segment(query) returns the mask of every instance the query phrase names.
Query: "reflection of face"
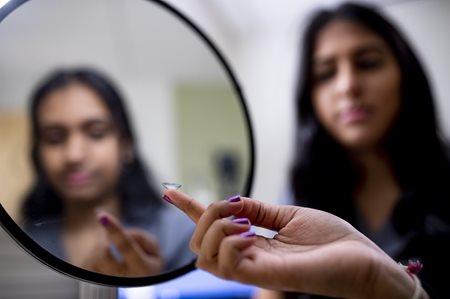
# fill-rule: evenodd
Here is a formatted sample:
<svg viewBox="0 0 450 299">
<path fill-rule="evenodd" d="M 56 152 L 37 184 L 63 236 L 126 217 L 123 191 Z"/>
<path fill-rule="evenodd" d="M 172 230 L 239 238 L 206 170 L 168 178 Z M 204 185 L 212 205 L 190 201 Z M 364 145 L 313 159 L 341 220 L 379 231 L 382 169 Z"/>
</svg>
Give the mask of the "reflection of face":
<svg viewBox="0 0 450 299">
<path fill-rule="evenodd" d="M 113 123 L 108 109 L 96 93 L 88 87 L 79 83 L 71 83 L 69 85 L 51 92 L 45 96 L 38 110 L 38 124 L 41 138 L 38 142 L 39 155 L 45 175 L 58 193 L 66 200 L 86 201 L 99 200 L 110 195 L 115 191 L 121 167 L 121 149 L 119 135 Z"/>
<path fill-rule="evenodd" d="M 371 149 L 380 144 L 391 126 L 400 109 L 401 95 L 400 87 L 401 81 L 400 69 L 391 51 L 382 38 L 357 23 L 341 20 L 336 20 L 327 25 L 318 35 L 314 55 L 312 101 L 315 112 L 319 120 L 332 137 L 348 149 Z"/>
</svg>

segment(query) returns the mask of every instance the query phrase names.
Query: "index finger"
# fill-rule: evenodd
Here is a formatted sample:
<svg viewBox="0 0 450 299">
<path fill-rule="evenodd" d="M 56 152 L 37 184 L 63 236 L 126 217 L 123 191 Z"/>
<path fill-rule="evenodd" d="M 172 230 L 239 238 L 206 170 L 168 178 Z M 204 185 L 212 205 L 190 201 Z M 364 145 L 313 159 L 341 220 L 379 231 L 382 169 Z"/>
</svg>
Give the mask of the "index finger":
<svg viewBox="0 0 450 299">
<path fill-rule="evenodd" d="M 106 230 L 109 238 L 116 246 L 123 258 L 130 263 L 141 263 L 141 250 L 131 238 L 132 237 L 128 236 L 118 219 L 117 219 L 112 215 L 104 211 L 100 211 L 97 216 L 100 222 Z"/>
<path fill-rule="evenodd" d="M 186 215 L 190 217 L 193 222 L 197 224 L 198 221 L 203 213 L 206 209 L 201 203 L 197 201 L 193 198 L 186 194 L 176 190 L 168 190 L 164 192 L 163 198 L 167 201 L 171 203 L 183 211 Z"/>
</svg>

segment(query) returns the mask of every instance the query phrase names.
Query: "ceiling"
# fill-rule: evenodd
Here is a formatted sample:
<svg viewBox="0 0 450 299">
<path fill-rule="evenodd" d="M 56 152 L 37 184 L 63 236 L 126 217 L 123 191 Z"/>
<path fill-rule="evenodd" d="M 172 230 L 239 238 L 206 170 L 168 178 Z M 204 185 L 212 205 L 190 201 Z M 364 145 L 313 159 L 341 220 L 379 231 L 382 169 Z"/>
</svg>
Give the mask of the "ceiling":
<svg viewBox="0 0 450 299">
<path fill-rule="evenodd" d="M 79 64 L 96 65 L 109 71 L 125 73 L 135 76 L 145 75 L 160 78 L 222 78 L 223 72 L 217 59 L 199 36 L 166 9 L 149 1 L 127 0 L 34 0 L 25 3 L 4 19 L 0 25 L 0 78 L 5 82 L 14 77 L 33 74 L 38 75 L 55 66 Z"/>
<path fill-rule="evenodd" d="M 108 68 L 119 69 L 124 72 L 143 72 L 171 76 L 200 76 L 209 77 L 222 75 L 217 68 L 217 62 L 206 47 L 193 32 L 185 27 L 182 22 L 151 1 L 133 0 L 33 0 L 24 4 L 5 19 L 0 26 L 0 65 L 3 75 L 26 71 L 36 73 L 42 72 L 50 64 L 84 62 L 101 64 Z M 283 0 L 282 5 L 276 0 L 247 0 L 243 1 L 215 0 L 165 0 L 170 4 L 182 4 L 182 10 L 193 16 L 200 15 L 194 10 L 203 10 L 202 20 L 193 20 L 202 24 L 208 23 L 217 28 L 217 32 L 232 41 L 244 39 L 252 35 L 264 33 L 272 28 L 302 17 L 314 7 L 320 4 L 327 5 L 336 4 L 340 0 Z M 360 0 L 360 2 L 372 2 L 382 5 L 392 5 L 409 1 L 425 1 L 423 0 Z"/>
<path fill-rule="evenodd" d="M 270 30 L 275 26 L 283 26 L 283 23 L 288 23 L 295 19 L 301 18 L 308 14 L 311 10 L 319 6 L 324 6 L 335 5 L 343 0 L 283 0 L 282 2 L 274 0 L 247 0 L 238 2 L 226 0 L 191 0 L 187 2 L 199 2 L 209 11 L 213 20 L 230 36 L 241 39 L 253 35 Z M 367 3 L 377 5 L 381 7 L 402 4 L 408 2 L 427 1 L 425 0 L 353 0 L 356 2 Z M 180 2 L 184 0 L 173 0 L 169 2 Z"/>
</svg>

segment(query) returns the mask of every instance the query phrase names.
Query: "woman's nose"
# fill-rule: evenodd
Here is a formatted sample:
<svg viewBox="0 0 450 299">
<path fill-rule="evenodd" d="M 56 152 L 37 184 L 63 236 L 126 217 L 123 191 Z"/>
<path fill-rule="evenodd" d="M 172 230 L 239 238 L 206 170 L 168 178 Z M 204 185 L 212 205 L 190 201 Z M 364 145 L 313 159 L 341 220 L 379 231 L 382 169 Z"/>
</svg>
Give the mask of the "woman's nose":
<svg viewBox="0 0 450 299">
<path fill-rule="evenodd" d="M 346 97 L 353 96 L 357 95 L 361 88 L 360 83 L 360 79 L 356 71 L 350 66 L 344 66 L 339 69 L 337 77 L 336 86 L 336 90 L 338 94 Z"/>
<path fill-rule="evenodd" d="M 86 152 L 86 145 L 84 141 L 83 140 L 82 136 L 76 135 L 75 136 L 71 136 L 67 142 L 65 149 L 65 157 L 67 162 L 70 163 L 77 163 L 81 162 L 85 158 Z"/>
</svg>

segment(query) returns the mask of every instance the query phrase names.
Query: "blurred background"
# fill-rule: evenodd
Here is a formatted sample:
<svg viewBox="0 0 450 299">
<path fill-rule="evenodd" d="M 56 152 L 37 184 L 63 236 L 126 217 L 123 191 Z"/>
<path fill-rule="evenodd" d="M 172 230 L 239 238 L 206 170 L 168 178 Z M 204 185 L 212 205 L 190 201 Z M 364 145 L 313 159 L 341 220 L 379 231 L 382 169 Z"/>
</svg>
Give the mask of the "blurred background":
<svg viewBox="0 0 450 299">
<path fill-rule="evenodd" d="M 255 132 L 257 156 L 256 163 L 256 172 L 252 194 L 256 198 L 267 201 L 277 200 L 283 191 L 286 183 L 286 171 L 290 162 L 294 121 L 293 108 L 293 96 L 297 65 L 297 55 L 302 24 L 315 7 L 333 5 L 343 1 L 335 0 L 312 0 L 304 1 L 288 0 L 281 2 L 270 0 L 253 0 L 237 1 L 215 0 L 211 1 L 197 0 L 172 0 L 170 2 L 198 24 L 211 38 L 223 52 L 237 76 L 248 104 Z M 437 102 L 437 108 L 444 133 L 450 137 L 450 87 L 448 80 L 450 73 L 450 60 L 449 56 L 450 42 L 446 37 L 450 24 L 450 0 L 360 0 L 354 2 L 377 4 L 405 34 L 411 41 L 427 69 Z"/>
<path fill-rule="evenodd" d="M 206 48 L 175 22 L 165 22 L 171 16 L 150 15 L 148 1 L 134 0 L 136 6 L 125 5 L 133 0 L 94 1 L 58 1 L 58 7 L 48 10 L 45 0 L 33 0 L 25 4 L 36 7 L 43 18 L 52 18 L 54 23 L 42 28 L 21 24 L 27 31 L 1 35 L 7 19 L 0 23 L 0 63 L 2 67 L 0 81 L 2 111 L 17 111 L 16 107 L 22 107 L 36 79 L 48 70 L 42 62 L 52 60 L 56 63 L 68 63 L 57 60 L 70 54 L 47 57 L 40 62 L 42 47 L 61 44 L 72 45 L 73 54 L 80 54 L 88 48 L 82 33 L 103 33 L 98 41 L 111 46 L 109 51 L 100 50 L 90 57 L 100 57 L 109 63 L 98 65 L 112 75 L 121 86 L 126 98 L 130 100 L 130 109 L 147 122 L 136 121 L 143 152 L 159 178 L 186 179 L 177 165 L 185 163 L 184 168 L 195 181 L 192 186 L 205 185 L 204 173 L 195 175 L 189 163 L 199 164 L 189 159 L 189 149 L 184 149 L 185 157 L 173 152 L 195 141 L 193 136 L 171 138 L 178 128 L 187 128 L 180 117 L 174 117 L 172 111 L 192 111 L 184 117 L 198 119 L 204 117 L 215 107 L 219 107 L 217 115 L 211 112 L 208 119 L 217 120 L 225 109 L 231 109 L 237 120 L 243 121 L 235 104 L 227 108 L 219 106 L 222 102 L 234 103 L 235 95 L 224 71 Z M 254 131 L 256 153 L 254 181 L 251 196 L 266 201 L 276 201 L 284 193 L 290 163 L 294 124 L 293 103 L 299 41 L 302 24 L 311 11 L 319 5 L 334 5 L 341 1 L 295 0 L 251 0 L 237 1 L 215 0 L 165 0 L 192 21 L 214 42 L 233 70 L 245 97 Z M 450 86 L 447 81 L 450 76 L 450 42 L 447 37 L 450 26 L 450 0 L 361 0 L 356 2 L 377 4 L 405 33 L 415 47 L 428 72 L 437 101 L 437 108 L 444 133 L 450 137 Z M 0 298 L 78 298 L 82 292 L 76 281 L 56 273 L 30 258 L 1 231 L 0 252 Z M 222 298 L 248 297 L 252 290 L 235 284 L 227 284 L 206 275 L 201 277 L 204 286 L 209 278 L 211 285 L 217 285 L 216 290 L 201 298 L 218 298 L 217 291 L 222 292 Z M 131 298 L 179 298 L 183 284 L 168 283 L 159 287 L 166 291 L 156 292 L 158 286 L 143 291 L 146 295 Z M 208 101 L 198 101 L 196 105 L 181 106 L 186 102 L 178 99 L 183 96 L 193 99 L 217 99 L 213 106 L 205 106 Z M 99 23 L 91 27 L 82 21 L 95 11 Z M 145 99 L 160 100 L 160 110 L 152 110 Z M 145 61 L 155 56 L 149 55 L 148 48 L 168 56 L 157 56 L 156 61 Z M 9 167 L 4 176 L 10 178 L 10 185 L 17 181 L 17 176 L 9 175 Z M 63 38 L 66 29 L 77 33 L 77 39 L 67 35 Z M 205 199 L 211 194 L 204 194 L 201 187 L 195 188 Z M 246 149 L 235 146 L 238 152 L 245 156 Z M 83 11 L 75 9 L 83 2 L 87 5 Z M 119 31 L 125 40 L 115 39 Z M 159 26 L 150 26 L 149 20 L 155 21 Z M 145 36 L 157 37 L 158 40 L 144 39 Z M 156 48 L 162 44 L 170 46 L 160 49 Z M 28 180 L 25 174 L 19 181 Z M 8 159 L 0 152 L 0 159 Z M 221 122 L 234 122 L 227 118 Z M 55 24 L 72 24 L 64 27 Z M 237 140 L 248 137 L 243 134 Z M 202 115 L 195 114 L 205 109 Z M 229 293 L 232 288 L 238 292 Z M 143 99 L 133 103 L 133 99 Z"/>
<path fill-rule="evenodd" d="M 226 197 L 242 192 L 249 167 L 250 146 L 246 121 L 239 97 L 219 59 L 202 38 L 167 10 L 148 1 L 100 0 L 34 0 L 24 4 L 2 21 L 0 28 L 0 119 L 0 170 L 0 179 L 5 186 L 0 191 L 1 202 L 14 219 L 18 219 L 18 203 L 26 191 L 32 176 L 29 166 L 28 104 L 33 90 L 49 73 L 59 68 L 86 66 L 94 68 L 109 77 L 123 95 L 136 131 L 139 149 L 154 179 L 154 185 L 164 181 L 182 183 L 184 191 L 195 195 L 204 201 Z M 224 190 L 219 182 L 229 177 L 229 190 Z"/>
</svg>

